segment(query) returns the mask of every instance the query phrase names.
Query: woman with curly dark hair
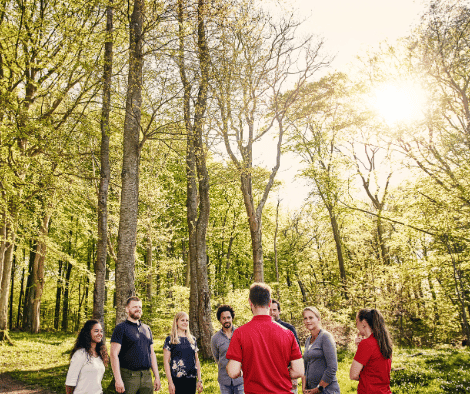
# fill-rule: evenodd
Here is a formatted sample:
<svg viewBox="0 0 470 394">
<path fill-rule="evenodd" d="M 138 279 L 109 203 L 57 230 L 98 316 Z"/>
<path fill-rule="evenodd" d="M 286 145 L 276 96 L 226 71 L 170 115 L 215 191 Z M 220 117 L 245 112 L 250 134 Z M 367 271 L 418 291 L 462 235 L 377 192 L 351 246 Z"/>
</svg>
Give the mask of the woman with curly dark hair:
<svg viewBox="0 0 470 394">
<path fill-rule="evenodd" d="M 109 361 L 108 353 L 105 345 L 103 341 L 103 330 L 99 320 L 88 320 L 84 325 L 77 338 L 71 353 L 71 360 L 65 384 L 67 394 L 99 394 L 103 393 L 101 382 L 107 365 Z"/>
<path fill-rule="evenodd" d="M 361 309 L 358 313 L 356 319 L 356 325 L 360 335 L 355 339 L 358 347 L 350 369 L 350 379 L 360 381 L 357 390 L 358 394 L 391 394 L 390 385 L 390 379 L 392 352 L 392 342 L 382 314 L 377 309 Z"/>
</svg>

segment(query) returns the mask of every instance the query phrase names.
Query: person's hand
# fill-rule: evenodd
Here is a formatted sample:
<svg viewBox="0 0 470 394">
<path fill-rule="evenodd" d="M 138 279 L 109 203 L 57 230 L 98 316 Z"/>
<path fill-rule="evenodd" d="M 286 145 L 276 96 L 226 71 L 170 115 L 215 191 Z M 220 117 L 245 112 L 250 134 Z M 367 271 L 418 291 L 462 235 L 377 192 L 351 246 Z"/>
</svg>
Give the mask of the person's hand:
<svg viewBox="0 0 470 394">
<path fill-rule="evenodd" d="M 313 390 L 315 389 L 305 389 L 304 391 L 303 389 L 303 394 L 313 394 Z"/>
<path fill-rule="evenodd" d="M 123 393 L 125 392 L 125 388 L 124 383 L 122 379 L 120 379 L 115 381 L 115 388 L 117 393 Z"/>
<path fill-rule="evenodd" d="M 154 391 L 159 391 L 161 388 L 161 382 L 159 378 L 156 378 L 154 382 Z"/>
<path fill-rule="evenodd" d="M 173 382 L 169 382 L 169 394 L 175 394 L 175 386 Z"/>
<path fill-rule="evenodd" d="M 358 335 L 355 339 L 355 344 L 357 345 L 361 342 L 363 338 L 359 336 Z"/>
<path fill-rule="evenodd" d="M 203 385 L 202 380 L 198 380 L 197 385 L 197 389 L 198 393 L 201 393 L 203 390 Z"/>
</svg>

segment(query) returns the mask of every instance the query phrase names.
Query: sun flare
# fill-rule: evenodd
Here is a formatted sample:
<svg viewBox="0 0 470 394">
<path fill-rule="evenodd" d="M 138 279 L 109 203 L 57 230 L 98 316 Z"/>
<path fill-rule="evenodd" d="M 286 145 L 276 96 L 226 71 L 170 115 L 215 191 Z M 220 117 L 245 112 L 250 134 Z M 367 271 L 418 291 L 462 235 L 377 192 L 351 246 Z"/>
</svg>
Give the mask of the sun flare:
<svg viewBox="0 0 470 394">
<path fill-rule="evenodd" d="M 383 85 L 376 89 L 372 96 L 372 105 L 378 113 L 385 121 L 388 124 L 407 123 L 423 119 L 426 100 L 426 95 L 424 90 L 417 84 L 409 82 L 402 82 L 404 83 L 392 84 L 388 83 Z"/>
</svg>

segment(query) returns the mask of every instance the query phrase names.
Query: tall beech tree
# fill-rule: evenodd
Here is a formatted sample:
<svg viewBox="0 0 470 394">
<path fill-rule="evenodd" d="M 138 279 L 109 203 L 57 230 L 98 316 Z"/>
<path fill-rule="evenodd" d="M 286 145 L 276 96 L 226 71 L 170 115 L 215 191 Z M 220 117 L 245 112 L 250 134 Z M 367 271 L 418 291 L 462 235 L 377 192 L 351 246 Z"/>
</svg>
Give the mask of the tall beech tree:
<svg viewBox="0 0 470 394">
<path fill-rule="evenodd" d="M 110 177 L 109 147 L 111 100 L 111 81 L 113 65 L 113 13 L 112 0 L 110 0 L 106 8 L 106 32 L 104 48 L 103 94 L 101 120 L 100 125 L 101 133 L 100 156 L 100 180 L 98 194 L 98 229 L 97 252 L 94 269 L 95 279 L 93 297 L 93 318 L 99 320 L 104 328 L 105 283 L 107 254 L 108 230 L 108 210 L 107 206 Z"/>
<path fill-rule="evenodd" d="M 316 71 L 329 63 L 326 59 L 320 57 L 321 41 L 313 45 L 311 36 L 301 41 L 295 40 L 295 32 L 300 25 L 291 18 L 275 21 L 256 9 L 254 2 L 248 1 L 220 22 L 219 42 L 217 55 L 211 62 L 214 81 L 211 85 L 219 113 L 217 129 L 223 139 L 227 153 L 240 173 L 240 183 L 251 234 L 253 259 L 253 280 L 260 282 L 264 280 L 264 272 L 262 238 L 262 213 L 280 166 L 283 139 L 286 132 L 285 115 L 292 104 L 298 99 L 303 87 Z M 253 195 L 252 173 L 254 164 L 253 157 L 254 144 L 263 143 L 264 139 L 272 137 L 277 140 L 273 150 L 274 164 L 261 195 Z M 231 17 L 237 22 L 231 24 Z M 294 84 L 294 89 L 287 90 Z"/>
<path fill-rule="evenodd" d="M 144 60 L 143 49 L 144 39 L 143 34 L 144 0 L 134 0 L 129 29 L 129 68 L 123 138 L 123 156 L 121 177 L 122 183 L 116 269 L 116 324 L 126 320 L 125 306 L 127 298 L 135 294 L 135 279 L 134 274 L 137 224 L 138 214 L 139 172 L 140 152 L 140 139 L 142 104 L 142 76 Z"/>
<path fill-rule="evenodd" d="M 208 225 L 210 209 L 209 190 L 209 176 L 206 163 L 206 148 L 204 142 L 204 136 L 205 114 L 207 106 L 209 83 L 209 50 L 206 35 L 206 20 L 208 13 L 208 6 L 204 0 L 197 0 L 195 14 L 197 20 L 191 20 L 190 16 L 194 8 L 183 0 L 177 0 L 177 12 L 179 47 L 176 60 L 178 65 L 183 92 L 183 111 L 184 127 L 187 138 L 186 143 L 187 207 L 187 218 L 189 237 L 190 293 L 190 316 L 191 328 L 200 342 L 201 355 L 205 358 L 213 358 L 210 344 L 212 333 L 210 294 L 208 279 L 207 266 L 206 233 Z M 193 38 L 186 35 L 185 23 L 190 21 L 191 29 L 195 24 L 197 63 L 197 70 L 199 76 L 193 84 L 186 58 L 193 48 L 189 47 L 189 41 Z M 194 107 L 191 106 L 193 89 L 197 92 Z"/>
</svg>

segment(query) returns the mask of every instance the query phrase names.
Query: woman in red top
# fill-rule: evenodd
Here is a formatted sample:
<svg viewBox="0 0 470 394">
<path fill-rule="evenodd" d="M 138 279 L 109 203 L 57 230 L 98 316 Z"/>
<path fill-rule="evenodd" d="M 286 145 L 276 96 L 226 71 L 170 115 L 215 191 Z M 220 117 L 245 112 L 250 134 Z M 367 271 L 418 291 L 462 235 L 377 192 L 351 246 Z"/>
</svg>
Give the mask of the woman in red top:
<svg viewBox="0 0 470 394">
<path fill-rule="evenodd" d="M 390 385 L 390 378 L 392 351 L 392 342 L 383 317 L 380 312 L 374 309 L 361 309 L 358 313 L 356 319 L 356 325 L 360 335 L 355 339 L 358 348 L 350 369 L 350 378 L 353 380 L 359 380 L 357 394 L 391 394 Z"/>
</svg>

